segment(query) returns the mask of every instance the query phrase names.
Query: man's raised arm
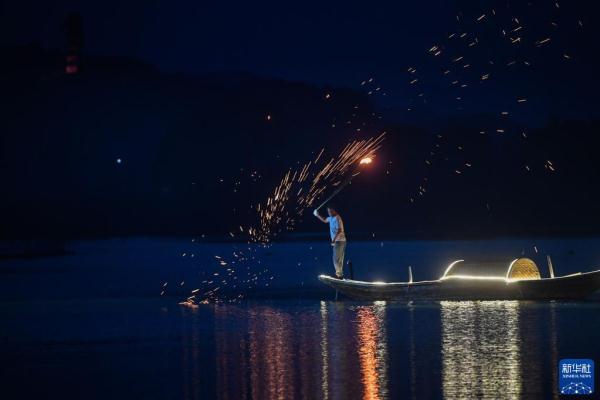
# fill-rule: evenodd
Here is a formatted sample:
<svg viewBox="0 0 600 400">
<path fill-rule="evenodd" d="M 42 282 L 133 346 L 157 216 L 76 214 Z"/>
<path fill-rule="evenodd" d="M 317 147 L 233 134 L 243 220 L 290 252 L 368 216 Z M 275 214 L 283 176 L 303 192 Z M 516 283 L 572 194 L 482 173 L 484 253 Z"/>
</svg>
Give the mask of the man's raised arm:
<svg viewBox="0 0 600 400">
<path fill-rule="evenodd" d="M 323 222 L 324 223 L 328 223 L 327 219 L 321 216 L 316 208 L 313 212 L 313 215 Z"/>
</svg>

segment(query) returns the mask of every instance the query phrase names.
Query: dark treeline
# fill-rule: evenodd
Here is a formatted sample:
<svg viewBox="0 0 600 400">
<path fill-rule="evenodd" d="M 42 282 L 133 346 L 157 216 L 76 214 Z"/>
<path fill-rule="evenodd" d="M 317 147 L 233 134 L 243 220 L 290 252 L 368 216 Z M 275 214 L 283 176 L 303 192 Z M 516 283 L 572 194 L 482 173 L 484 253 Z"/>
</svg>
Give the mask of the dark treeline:
<svg viewBox="0 0 600 400">
<path fill-rule="evenodd" d="M 503 133 L 496 132 L 501 123 L 497 117 L 480 115 L 423 124 L 397 124 L 398 119 L 379 115 L 367 95 L 349 89 L 320 87 L 232 72 L 199 76 L 167 75 L 134 60 L 107 58 L 85 58 L 77 74 L 65 74 L 64 55 L 30 46 L 3 50 L 6 62 L 2 64 L 3 127 L 0 138 L 0 176 L 3 186 L 0 207 L 2 211 L 1 234 L 3 238 L 52 237 L 80 237 L 141 234 L 173 235 L 223 234 L 238 226 L 255 223 L 252 206 L 264 199 L 288 168 L 312 159 L 323 146 L 332 156 L 350 140 L 388 132 L 384 149 L 372 169 L 359 177 L 338 200 L 351 231 L 386 233 L 402 237 L 470 237 L 537 234 L 552 235 L 598 234 L 600 225 L 597 149 L 599 121 L 549 121 L 545 126 L 534 128 L 502 122 Z M 315 230 L 315 224 L 304 221 L 299 230 Z M 426 190 L 419 195 L 419 184 Z"/>
</svg>

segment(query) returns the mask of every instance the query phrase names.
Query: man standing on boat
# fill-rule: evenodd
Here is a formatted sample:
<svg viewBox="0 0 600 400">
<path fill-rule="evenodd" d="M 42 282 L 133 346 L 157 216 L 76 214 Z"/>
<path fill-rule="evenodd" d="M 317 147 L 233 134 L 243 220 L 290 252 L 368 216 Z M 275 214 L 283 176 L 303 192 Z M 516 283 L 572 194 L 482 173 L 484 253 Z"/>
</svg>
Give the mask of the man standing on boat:
<svg viewBox="0 0 600 400">
<path fill-rule="evenodd" d="M 333 262 L 337 279 L 343 279 L 343 271 L 344 259 L 346 244 L 346 239 L 343 221 L 340 215 L 334 206 L 328 204 L 327 209 L 328 217 L 324 218 L 319 214 L 318 209 L 314 210 L 313 215 L 323 222 L 329 224 L 331 241 L 331 245 L 333 248 Z"/>
</svg>

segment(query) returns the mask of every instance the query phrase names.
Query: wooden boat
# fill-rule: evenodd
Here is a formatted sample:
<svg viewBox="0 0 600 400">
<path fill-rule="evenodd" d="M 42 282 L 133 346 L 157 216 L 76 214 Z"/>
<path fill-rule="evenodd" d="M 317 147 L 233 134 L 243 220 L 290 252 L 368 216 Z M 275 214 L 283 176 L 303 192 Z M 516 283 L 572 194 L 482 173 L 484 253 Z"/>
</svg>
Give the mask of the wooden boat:
<svg viewBox="0 0 600 400">
<path fill-rule="evenodd" d="M 334 278 L 326 275 L 319 276 L 319 280 L 351 298 L 370 300 L 397 300 L 401 301 L 422 300 L 524 300 L 581 299 L 587 297 L 600 288 L 600 270 L 555 277 L 550 258 L 549 262 L 550 278 L 542 278 L 535 262 L 527 258 L 518 258 L 510 262 L 488 263 L 465 263 L 463 259 L 455 261 L 448 266 L 443 276 L 436 280 L 413 282 L 410 270 L 408 282 L 369 282 Z"/>
</svg>

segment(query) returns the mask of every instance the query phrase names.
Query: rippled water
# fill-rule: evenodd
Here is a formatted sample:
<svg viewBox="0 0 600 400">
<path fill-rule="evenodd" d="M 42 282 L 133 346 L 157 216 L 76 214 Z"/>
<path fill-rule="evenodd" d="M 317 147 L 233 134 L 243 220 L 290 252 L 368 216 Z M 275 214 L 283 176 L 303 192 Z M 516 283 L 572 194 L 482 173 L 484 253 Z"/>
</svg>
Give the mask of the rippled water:
<svg viewBox="0 0 600 400">
<path fill-rule="evenodd" d="M 138 397 L 153 398 L 293 399 L 406 398 L 488 399 L 557 398 L 556 367 L 559 359 L 573 357 L 599 358 L 600 303 L 543 303 L 508 301 L 444 302 L 414 304 L 307 301 L 248 302 L 239 305 L 207 306 L 194 310 L 177 307 L 166 301 L 105 300 L 73 303 L 61 301 L 42 304 L 30 303 L 3 305 L 0 310 L 3 321 L 1 343 L 3 388 L 24 395 L 61 393 L 63 397 L 112 398 Z"/>
<path fill-rule="evenodd" d="M 250 300 L 234 305 L 205 305 L 193 310 L 177 305 L 186 292 L 169 292 L 185 279 L 188 292 L 207 266 L 212 269 L 213 256 L 230 251 L 225 244 L 192 245 L 188 240 L 116 240 L 78 243 L 70 256 L 43 259 L 11 260 L 0 264 L 0 398 L 171 399 L 376 399 L 380 398 L 445 399 L 558 399 L 556 367 L 561 358 L 592 358 L 600 365 L 600 302 L 597 297 L 586 302 L 525 302 L 509 301 L 402 303 L 333 301 L 333 291 L 317 283 L 316 275 L 331 269 L 328 243 L 306 242 L 277 245 L 263 258 L 276 277 L 272 291 L 262 296 L 271 300 Z M 403 279 L 409 264 L 420 280 L 439 276 L 450 259 L 482 253 L 513 254 L 536 245 L 543 263 L 546 254 L 553 254 L 555 268 L 562 274 L 591 269 L 599 264 L 598 240 L 549 240 L 517 239 L 485 242 L 428 242 L 352 243 L 349 248 L 361 279 Z M 179 256 L 191 248 L 197 256 L 192 260 Z M 158 296 L 166 280 L 170 281 L 165 297 Z"/>
</svg>

